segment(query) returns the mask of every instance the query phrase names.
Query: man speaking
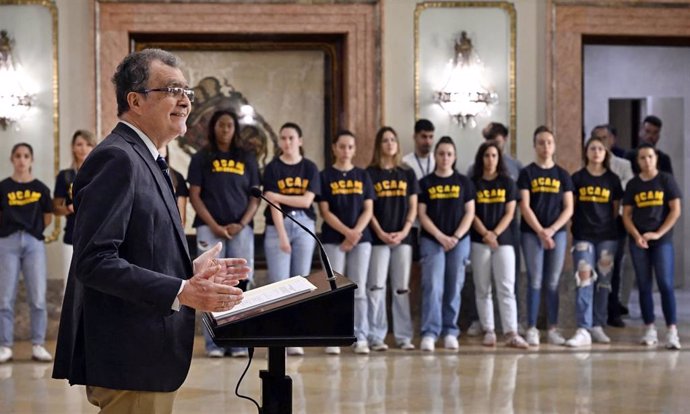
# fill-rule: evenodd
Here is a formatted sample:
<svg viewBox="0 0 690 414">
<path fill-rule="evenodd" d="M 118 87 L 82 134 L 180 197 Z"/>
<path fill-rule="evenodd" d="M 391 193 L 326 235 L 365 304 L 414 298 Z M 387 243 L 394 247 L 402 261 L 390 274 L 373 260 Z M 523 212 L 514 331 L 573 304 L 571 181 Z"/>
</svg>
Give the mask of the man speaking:
<svg viewBox="0 0 690 414">
<path fill-rule="evenodd" d="M 171 413 L 176 391 L 186 378 L 191 361 L 194 332 L 194 309 L 205 311 L 222 311 L 230 309 L 242 300 L 242 291 L 234 286 L 248 275 L 249 269 L 243 259 L 215 259 L 220 244 L 191 263 L 167 167 L 157 150 L 184 133 L 193 97 L 174 55 L 158 49 L 147 49 L 127 56 L 118 67 L 112 79 L 116 90 L 119 122 L 111 134 L 93 150 L 79 171 L 73 186 L 75 211 L 74 253 L 68 278 L 59 331 L 53 377 L 69 379 L 70 384 L 86 384 L 87 399 L 104 413 Z"/>
</svg>

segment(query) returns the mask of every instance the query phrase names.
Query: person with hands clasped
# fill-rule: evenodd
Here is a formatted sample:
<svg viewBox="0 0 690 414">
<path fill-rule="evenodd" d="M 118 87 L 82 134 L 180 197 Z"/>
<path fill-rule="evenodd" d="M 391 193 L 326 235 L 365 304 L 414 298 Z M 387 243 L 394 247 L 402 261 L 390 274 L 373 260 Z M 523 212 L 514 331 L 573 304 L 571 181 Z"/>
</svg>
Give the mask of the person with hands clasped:
<svg viewBox="0 0 690 414">
<path fill-rule="evenodd" d="M 657 332 L 654 323 L 655 319 L 652 292 L 652 270 L 654 271 L 661 299 L 663 312 L 667 328 L 666 348 L 677 350 L 681 348 L 677 328 L 676 304 L 674 288 L 674 249 L 672 241 L 672 229 L 681 214 L 681 193 L 672 175 L 661 171 L 657 168 L 658 158 L 656 149 L 650 144 L 642 144 L 637 150 L 636 161 L 641 172 L 630 181 L 626 187 L 623 203 L 623 221 L 626 229 L 630 235 L 630 252 L 637 280 L 642 317 L 646 328 L 640 343 L 647 346 L 655 346 L 658 341 Z"/>
<path fill-rule="evenodd" d="M 468 263 L 470 248 L 470 242 L 468 234 L 474 218 L 475 206 L 474 198 L 475 194 L 474 187 L 469 179 L 455 170 L 456 151 L 453 139 L 445 135 L 437 143 L 434 150 L 435 170 L 420 181 L 420 191 L 418 211 L 419 219 L 422 229 L 420 240 L 422 283 L 421 350 L 431 352 L 435 350 L 435 343 L 439 336 L 444 336 L 444 348 L 455 351 L 459 348 L 458 340 L 459 329 L 457 324 L 461 302 L 461 292 L 465 276 L 465 268 Z"/>
<path fill-rule="evenodd" d="M 479 147 L 473 167 L 472 180 L 476 190 L 475 215 L 471 232 L 471 262 L 474 281 L 477 310 L 484 334 L 482 345 L 487 346 L 495 346 L 497 340 L 495 332 L 493 300 L 492 295 L 492 278 L 496 287 L 503 331 L 506 336 L 506 346 L 524 349 L 529 346 L 524 339 L 518 334 L 517 307 L 514 288 L 515 284 L 515 250 L 513 246 L 513 233 L 510 227 L 516 208 L 517 189 L 514 182 L 507 172 L 503 160 L 503 154 L 498 143 L 488 140 Z"/>
<path fill-rule="evenodd" d="M 303 156 L 303 144 L 302 129 L 295 123 L 287 122 L 279 130 L 278 153 L 265 167 L 263 181 L 265 198 L 278 205 L 285 211 L 308 228 L 314 232 L 316 215 L 312 205 L 315 197 L 320 193 L 319 171 L 315 163 Z M 289 219 L 285 219 L 279 211 L 267 206 L 264 212 L 266 223 L 264 246 L 269 284 L 295 276 L 307 276 L 311 270 L 313 254 L 316 242 L 310 235 Z M 288 355 L 303 355 L 304 351 L 302 347 L 287 347 Z"/>
<path fill-rule="evenodd" d="M 189 195 L 196 214 L 193 225 L 197 230 L 197 248 L 199 252 L 204 252 L 221 241 L 222 247 L 219 256 L 223 258 L 230 257 L 244 258 L 252 269 L 254 260 L 254 242 L 253 217 L 258 208 L 259 201 L 250 195 L 250 188 L 260 185 L 258 166 L 254 155 L 239 148 L 239 125 L 237 117 L 233 112 L 226 110 L 218 110 L 211 116 L 208 127 L 208 144 L 191 158 L 188 173 L 188 180 L 190 184 Z M 208 332 L 204 330 L 206 354 L 213 358 L 223 357 L 226 353 L 234 357 L 244 357 L 248 355 L 246 348 L 230 348 L 224 349 L 215 345 Z M 242 283 L 240 287 L 244 290 L 248 284 Z"/>
<path fill-rule="evenodd" d="M 370 226 L 373 231 L 371 259 L 367 281 L 367 290 L 371 349 L 378 351 L 384 351 L 388 348 L 384 341 L 388 331 L 388 321 L 386 309 L 386 294 L 387 280 L 389 276 L 392 290 L 392 308 L 393 332 L 397 346 L 404 350 L 414 350 L 412 342 L 413 330 L 410 312 L 409 283 L 412 261 L 412 238 L 410 233 L 417 214 L 417 202 L 419 190 L 418 181 L 413 170 L 401 164 L 401 153 L 396 131 L 390 127 L 382 127 L 376 134 L 374 146 L 374 154 L 370 165 L 367 169 L 376 193 Z"/>
<path fill-rule="evenodd" d="M 369 323 L 369 317 L 367 293 L 367 280 L 371 250 L 371 237 L 369 225 L 373 212 L 374 189 L 369 176 L 365 170 L 354 166 L 352 162 L 356 148 L 356 140 L 353 133 L 347 130 L 338 132 L 333 141 L 332 147 L 335 163 L 320 173 L 322 189 L 318 201 L 320 211 L 324 221 L 322 228 L 322 240 L 326 251 L 331 261 L 334 271 L 347 275 L 359 288 L 355 290 L 354 333 L 357 340 L 353 351 L 358 354 L 368 354 L 370 350 L 368 340 L 371 334 Z M 340 353 L 338 347 L 327 347 L 326 352 L 332 354 Z"/>
<path fill-rule="evenodd" d="M 546 286 L 548 332 L 547 337 L 550 344 L 563 345 L 566 341 L 557 329 L 559 298 L 558 286 L 564 261 L 567 242 L 565 226 L 573 214 L 573 187 L 570 175 L 554 162 L 555 142 L 552 132 L 546 126 L 540 126 L 534 131 L 533 142 L 536 157 L 535 161 L 522 170 L 518 179 L 518 187 L 520 191 L 520 205 L 522 217 L 521 228 L 521 240 L 528 277 L 527 302 L 528 329 L 525 338 L 530 346 L 536 346 L 540 344 L 539 332 L 536 328 L 542 285 Z"/>
</svg>

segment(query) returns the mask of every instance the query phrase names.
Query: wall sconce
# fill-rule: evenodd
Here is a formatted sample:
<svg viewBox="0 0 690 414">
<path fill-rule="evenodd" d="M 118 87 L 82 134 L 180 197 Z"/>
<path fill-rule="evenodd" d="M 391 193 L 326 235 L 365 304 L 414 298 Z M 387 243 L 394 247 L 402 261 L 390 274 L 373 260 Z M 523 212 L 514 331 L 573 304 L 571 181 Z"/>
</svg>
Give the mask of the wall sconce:
<svg viewBox="0 0 690 414">
<path fill-rule="evenodd" d="M 4 29 L 0 33 L 0 127 L 5 131 L 10 124 L 15 124 L 17 128 L 16 122 L 20 120 L 28 111 L 31 108 L 34 98 L 32 94 L 26 92 L 22 86 L 23 74 L 20 67 L 14 63 L 12 53 L 12 45 L 15 41 L 10 38 Z"/>
<path fill-rule="evenodd" d="M 484 67 L 473 47 L 472 42 L 465 31 L 461 31 L 461 38 L 455 41 L 455 58 L 450 61 L 446 70 L 445 85 L 439 90 L 434 92 L 434 100 L 452 117 L 462 126 L 474 128 L 476 124 L 475 118 L 480 115 L 490 115 L 491 107 L 498 102 L 498 95 L 493 91 L 485 87 L 484 73 Z"/>
</svg>

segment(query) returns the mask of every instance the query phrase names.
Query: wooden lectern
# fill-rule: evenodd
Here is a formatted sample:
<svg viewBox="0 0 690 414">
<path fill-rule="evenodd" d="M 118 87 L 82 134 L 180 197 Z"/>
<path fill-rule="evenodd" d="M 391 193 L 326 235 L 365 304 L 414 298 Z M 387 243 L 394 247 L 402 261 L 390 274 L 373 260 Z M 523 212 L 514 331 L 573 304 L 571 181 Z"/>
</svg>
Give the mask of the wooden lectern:
<svg viewBox="0 0 690 414">
<path fill-rule="evenodd" d="M 342 275 L 335 274 L 334 284 L 330 282 L 324 271 L 320 271 L 306 277 L 317 289 L 271 303 L 263 307 L 248 310 L 218 321 L 210 314 L 204 313 L 202 319 L 216 344 L 220 346 L 247 347 L 268 347 L 268 369 L 260 372 L 262 383 L 262 405 L 264 414 L 292 414 L 292 379 L 285 375 L 285 348 L 294 346 L 307 347 L 348 346 L 355 342 L 354 331 L 354 291 L 358 286 Z"/>
</svg>

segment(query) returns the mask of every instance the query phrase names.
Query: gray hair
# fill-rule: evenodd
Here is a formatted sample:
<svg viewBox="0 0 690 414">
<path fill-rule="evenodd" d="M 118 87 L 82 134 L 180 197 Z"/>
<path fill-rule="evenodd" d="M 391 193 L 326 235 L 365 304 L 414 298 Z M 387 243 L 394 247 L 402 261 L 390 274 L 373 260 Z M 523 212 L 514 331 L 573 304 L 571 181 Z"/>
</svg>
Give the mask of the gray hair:
<svg viewBox="0 0 690 414">
<path fill-rule="evenodd" d="M 145 49 L 138 52 L 134 52 L 125 57 L 123 61 L 119 64 L 112 79 L 116 91 L 117 107 L 117 115 L 119 116 L 126 112 L 130 109 L 127 99 L 127 95 L 131 92 L 139 91 L 146 88 L 149 77 L 149 71 L 151 63 L 157 60 L 168 66 L 176 68 L 180 65 L 177 57 L 171 53 L 160 49 Z"/>
</svg>

